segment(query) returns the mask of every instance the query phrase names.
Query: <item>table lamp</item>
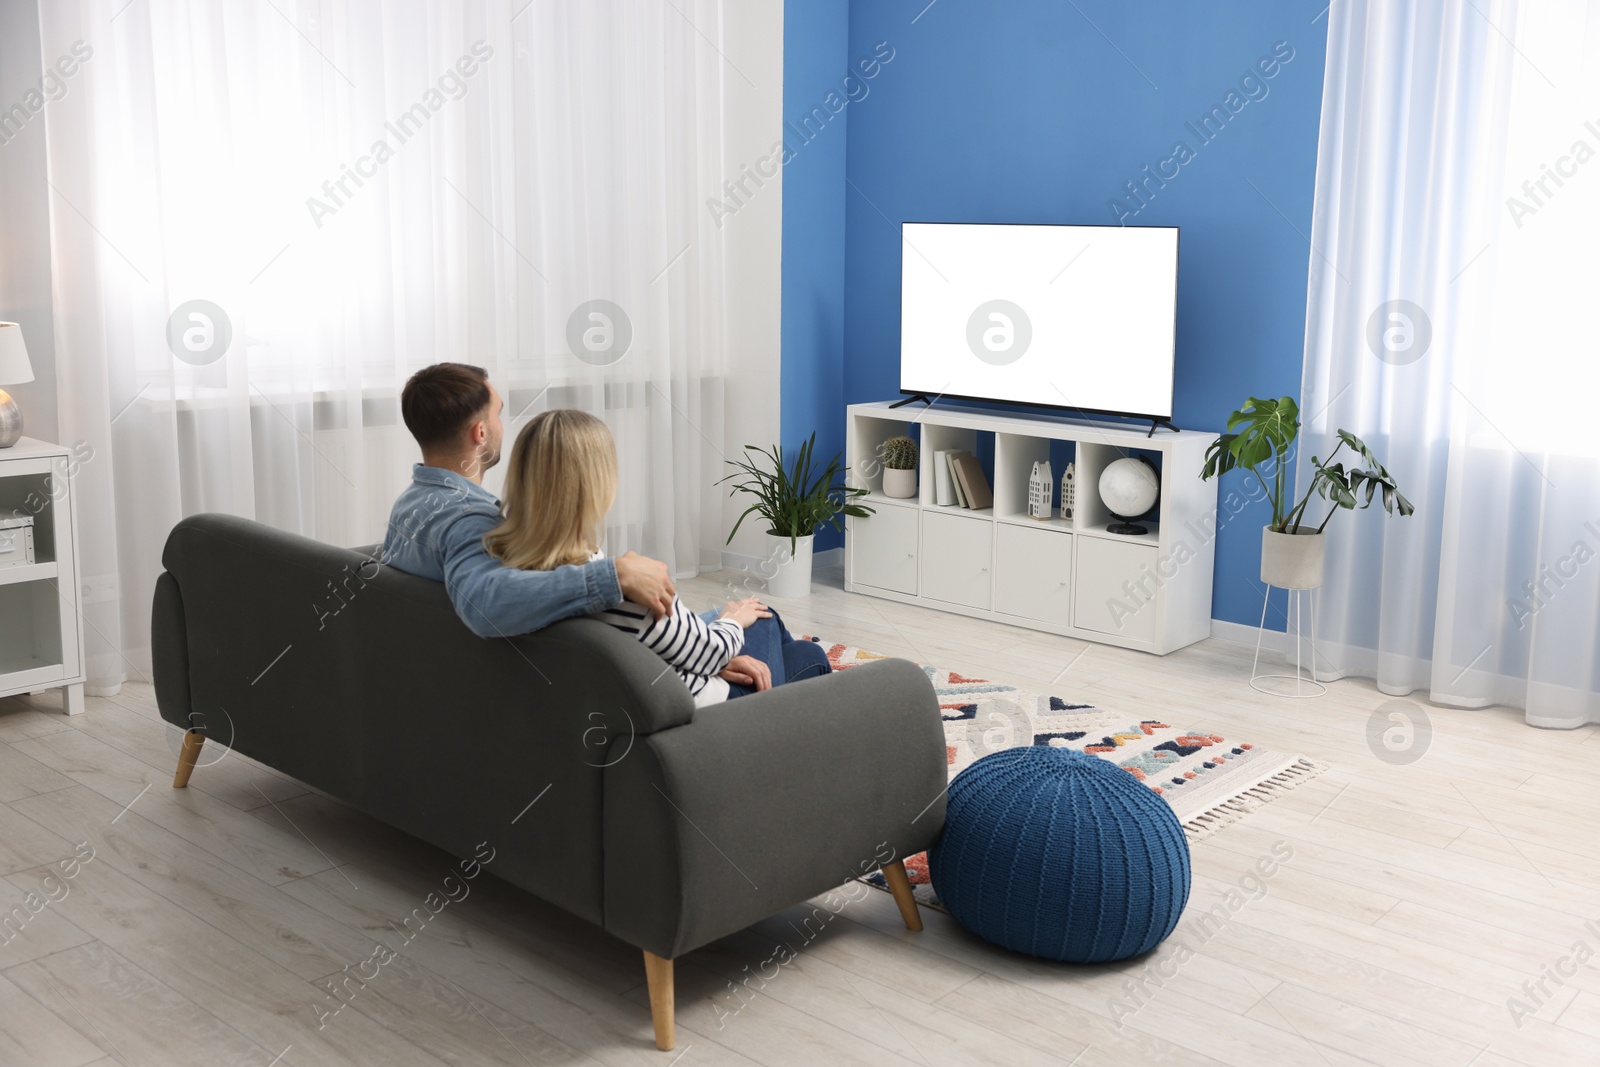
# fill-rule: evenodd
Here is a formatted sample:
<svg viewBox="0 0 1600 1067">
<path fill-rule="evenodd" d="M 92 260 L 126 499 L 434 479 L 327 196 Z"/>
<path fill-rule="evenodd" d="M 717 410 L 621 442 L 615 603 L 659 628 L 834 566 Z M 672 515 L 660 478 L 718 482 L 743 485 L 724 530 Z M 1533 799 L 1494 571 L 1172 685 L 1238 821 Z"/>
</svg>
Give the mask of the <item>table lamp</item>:
<svg viewBox="0 0 1600 1067">
<path fill-rule="evenodd" d="M 0 386 L 26 383 L 35 380 L 19 324 L 11 322 L 0 322 Z M 4 389 L 0 387 L 0 449 L 11 447 L 21 438 L 23 421 L 20 409 L 14 400 Z"/>
</svg>

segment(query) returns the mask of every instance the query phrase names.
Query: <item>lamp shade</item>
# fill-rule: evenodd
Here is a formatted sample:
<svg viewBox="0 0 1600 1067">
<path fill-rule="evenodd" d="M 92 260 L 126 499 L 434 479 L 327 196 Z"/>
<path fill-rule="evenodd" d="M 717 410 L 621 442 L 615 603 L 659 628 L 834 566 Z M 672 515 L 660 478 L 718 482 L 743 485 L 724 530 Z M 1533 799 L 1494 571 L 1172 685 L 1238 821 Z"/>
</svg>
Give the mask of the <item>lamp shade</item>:
<svg viewBox="0 0 1600 1067">
<path fill-rule="evenodd" d="M 19 325 L 11 322 L 0 322 L 0 385 L 29 383 L 35 379 Z"/>
</svg>

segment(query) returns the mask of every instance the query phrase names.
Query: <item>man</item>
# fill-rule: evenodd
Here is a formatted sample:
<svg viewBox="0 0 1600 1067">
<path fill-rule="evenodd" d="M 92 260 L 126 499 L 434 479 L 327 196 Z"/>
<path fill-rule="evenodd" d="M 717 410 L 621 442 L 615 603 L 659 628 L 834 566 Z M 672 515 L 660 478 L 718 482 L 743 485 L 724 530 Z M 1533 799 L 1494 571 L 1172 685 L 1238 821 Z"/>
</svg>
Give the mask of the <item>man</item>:
<svg viewBox="0 0 1600 1067">
<path fill-rule="evenodd" d="M 598 612 L 627 600 L 647 608 L 659 618 L 669 612 L 676 591 L 664 563 L 633 553 L 548 571 L 528 571 L 508 568 L 487 553 L 482 538 L 501 518 L 500 501 L 481 485 L 484 473 L 501 459 L 503 401 L 482 368 L 458 363 L 438 363 L 416 372 L 408 381 L 401 396 L 402 418 L 421 448 L 424 460 L 413 467 L 413 480 L 394 503 L 383 547 L 382 563 L 444 584 L 459 617 L 476 635 L 487 638 L 531 632 L 565 618 Z M 722 676 L 731 683 L 759 690 L 771 687 L 769 667 L 750 656 L 736 656 Z"/>
</svg>

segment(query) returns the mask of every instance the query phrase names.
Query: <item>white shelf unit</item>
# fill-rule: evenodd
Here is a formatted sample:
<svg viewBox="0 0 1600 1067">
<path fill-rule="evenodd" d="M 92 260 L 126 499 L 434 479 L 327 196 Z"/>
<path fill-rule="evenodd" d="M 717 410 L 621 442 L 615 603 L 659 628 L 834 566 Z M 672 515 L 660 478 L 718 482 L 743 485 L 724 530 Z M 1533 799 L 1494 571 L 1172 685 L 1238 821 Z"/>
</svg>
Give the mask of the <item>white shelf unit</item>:
<svg viewBox="0 0 1600 1067">
<path fill-rule="evenodd" d="M 0 516 L 33 516 L 34 563 L 0 567 L 0 697 L 63 688 L 66 713 L 75 715 L 83 710 L 84 660 L 72 475 L 79 460 L 65 448 L 23 436 L 14 446 L 0 450 Z"/>
<path fill-rule="evenodd" d="M 1215 433 L 1159 430 L 1155 434 L 1114 424 L 939 406 L 920 411 L 881 402 L 848 406 L 846 454 L 853 484 L 871 490 L 861 501 L 876 509 L 874 516 L 846 520 L 845 590 L 1163 655 L 1209 636 L 1217 511 L 1217 483 L 1200 480 L 1205 452 Z M 1142 454 L 1160 468 L 1160 497 L 1142 535 L 1115 534 L 1106 529 L 1115 522 L 1097 492 L 1101 472 L 1115 459 Z M 937 450 L 964 449 L 977 453 L 993 451 L 993 508 L 974 510 L 936 504 L 934 457 Z M 1070 520 L 1059 514 L 1060 463 L 1054 465 L 1056 508 L 1049 522 L 1027 516 L 1028 481 L 1034 462 L 1051 457 L 1053 444 L 1058 456 L 1070 445 L 1076 467 L 1076 509 Z M 905 501 L 884 496 L 876 456 L 883 441 L 903 433 L 919 440 L 918 495 Z"/>
</svg>

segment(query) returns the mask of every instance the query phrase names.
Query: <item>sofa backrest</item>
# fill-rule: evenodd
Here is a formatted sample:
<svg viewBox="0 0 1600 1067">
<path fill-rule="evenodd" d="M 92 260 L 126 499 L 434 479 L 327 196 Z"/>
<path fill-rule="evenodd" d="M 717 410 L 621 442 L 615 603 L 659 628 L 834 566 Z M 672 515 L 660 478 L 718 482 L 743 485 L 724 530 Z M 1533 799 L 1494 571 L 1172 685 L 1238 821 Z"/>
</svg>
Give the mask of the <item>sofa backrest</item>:
<svg viewBox="0 0 1600 1067">
<path fill-rule="evenodd" d="M 181 521 L 168 537 L 153 612 L 153 648 L 157 697 L 163 719 L 184 727 L 197 715 L 211 741 L 228 746 L 462 858 L 486 841 L 496 849 L 493 872 L 596 923 L 602 921 L 601 775 L 611 746 L 691 721 L 695 709 L 688 691 L 637 641 L 594 619 L 571 619 L 530 635 L 485 641 L 458 620 L 443 586 L 378 564 L 366 556 L 230 516 L 199 515 Z"/>
</svg>

